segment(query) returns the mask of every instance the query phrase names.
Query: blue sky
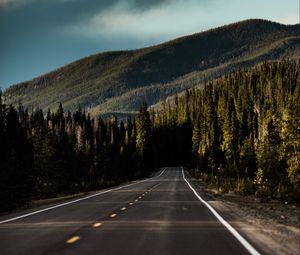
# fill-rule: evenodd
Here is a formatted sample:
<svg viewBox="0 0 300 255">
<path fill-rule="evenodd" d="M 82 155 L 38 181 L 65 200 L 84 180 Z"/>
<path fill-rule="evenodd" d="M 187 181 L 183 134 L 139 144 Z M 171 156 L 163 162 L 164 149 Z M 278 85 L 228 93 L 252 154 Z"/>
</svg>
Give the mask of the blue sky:
<svg viewBox="0 0 300 255">
<path fill-rule="evenodd" d="M 85 56 L 104 51 L 139 48 L 155 44 L 181 36 L 205 30 L 222 25 L 250 18 L 258 18 L 271 20 L 286 24 L 295 24 L 299 22 L 299 0 L 0 0 L 0 87 L 5 88 L 12 84 L 27 80 L 57 68 Z"/>
</svg>

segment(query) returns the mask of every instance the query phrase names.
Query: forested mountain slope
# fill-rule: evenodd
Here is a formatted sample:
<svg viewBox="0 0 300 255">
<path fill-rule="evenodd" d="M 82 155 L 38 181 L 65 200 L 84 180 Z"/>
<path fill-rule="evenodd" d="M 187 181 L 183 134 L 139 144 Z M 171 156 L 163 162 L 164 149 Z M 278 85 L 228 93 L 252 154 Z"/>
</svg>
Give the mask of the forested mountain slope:
<svg viewBox="0 0 300 255">
<path fill-rule="evenodd" d="M 247 20 L 240 22 L 173 40 L 156 46 L 136 50 L 101 53 L 81 59 L 54 71 L 26 82 L 8 88 L 4 94 L 6 103 L 16 104 L 20 101 L 26 107 L 30 108 L 55 109 L 58 103 L 62 102 L 66 110 L 74 111 L 79 105 L 94 114 L 114 112 L 121 113 L 136 112 L 141 101 L 146 101 L 150 104 L 154 104 L 165 98 L 178 92 L 242 67 L 252 66 L 257 63 L 266 60 L 276 60 L 284 58 L 300 59 L 300 46 L 299 25 L 289 26 L 263 20 Z"/>
</svg>

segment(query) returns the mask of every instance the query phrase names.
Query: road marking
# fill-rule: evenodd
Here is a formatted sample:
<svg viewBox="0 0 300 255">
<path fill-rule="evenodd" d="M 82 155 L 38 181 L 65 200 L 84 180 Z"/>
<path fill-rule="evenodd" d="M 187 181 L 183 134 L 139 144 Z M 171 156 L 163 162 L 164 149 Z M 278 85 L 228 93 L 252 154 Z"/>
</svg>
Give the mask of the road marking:
<svg viewBox="0 0 300 255">
<path fill-rule="evenodd" d="M 220 215 L 213 207 L 202 198 L 200 196 L 187 180 L 184 173 L 183 166 L 182 169 L 182 174 L 183 178 L 193 192 L 196 196 L 213 214 L 231 233 L 248 251 L 250 254 L 255 255 L 260 255 L 260 253 L 243 237 L 222 217 Z"/>
<path fill-rule="evenodd" d="M 92 225 L 94 226 L 92 227 L 97 228 L 99 227 L 103 224 L 100 222 L 98 222 Z"/>
<path fill-rule="evenodd" d="M 80 238 L 79 236 L 74 236 L 72 237 L 66 241 L 66 243 L 71 244 L 72 244 L 78 241 Z"/>
<path fill-rule="evenodd" d="M 162 172 L 156 177 L 159 177 L 164 173 L 167 168 L 167 167 L 162 170 Z"/>
<path fill-rule="evenodd" d="M 1 221 L 0 220 L 0 224 L 2 224 L 13 221 L 23 218 L 40 213 L 58 208 L 64 206 L 79 202 L 85 200 L 101 195 L 107 193 L 118 190 L 138 184 L 148 181 L 154 178 L 159 177 L 164 173 L 167 168 L 164 168 L 158 176 L 156 176 L 137 182 L 126 185 L 120 187 L 114 188 L 104 191 L 85 197 L 77 199 L 67 202 L 53 206 L 49 207 L 36 211 L 22 215 L 8 219 Z"/>
<path fill-rule="evenodd" d="M 129 202 L 129 205 L 133 205 L 132 201 L 130 204 Z"/>
<path fill-rule="evenodd" d="M 140 199 L 143 197 L 139 196 L 139 200 Z"/>
<path fill-rule="evenodd" d="M 114 214 L 109 215 L 111 216 L 109 217 L 114 218 L 118 215 L 114 213 Z"/>
<path fill-rule="evenodd" d="M 135 199 L 135 202 L 138 202 L 138 199 Z"/>
<path fill-rule="evenodd" d="M 122 211 L 126 210 L 126 207 L 122 207 L 121 210 Z"/>
</svg>

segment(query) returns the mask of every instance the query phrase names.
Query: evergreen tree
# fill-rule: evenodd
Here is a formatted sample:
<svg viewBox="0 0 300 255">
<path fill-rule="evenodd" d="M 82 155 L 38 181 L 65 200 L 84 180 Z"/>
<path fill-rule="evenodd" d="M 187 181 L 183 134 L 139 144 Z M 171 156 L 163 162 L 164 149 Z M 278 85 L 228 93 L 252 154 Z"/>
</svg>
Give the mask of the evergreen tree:
<svg viewBox="0 0 300 255">
<path fill-rule="evenodd" d="M 149 112 L 148 112 L 146 103 L 142 103 L 141 107 L 140 108 L 139 113 L 136 119 L 136 149 L 138 154 L 142 159 L 143 163 L 147 164 L 146 165 L 150 164 L 150 148 L 151 128 L 151 124 Z"/>
<path fill-rule="evenodd" d="M 33 168 L 33 152 L 32 143 L 27 136 L 26 132 L 20 123 L 16 110 L 11 105 L 7 109 L 1 105 L 2 107 L 2 119 L 4 116 L 4 126 L 2 123 L 2 129 L 1 146 L 4 146 L 5 150 L 2 150 L 0 161 L 1 162 L 0 173 L 0 196 L 1 206 L 0 210 L 8 210 L 16 207 L 16 206 L 25 204 L 29 202 L 33 192 L 34 181 Z"/>
<path fill-rule="evenodd" d="M 300 192 L 300 100 L 299 91 L 296 90 L 295 96 L 291 97 L 288 104 L 286 112 L 284 117 L 283 140 L 283 148 L 285 152 L 285 158 L 287 159 L 288 167 L 287 172 L 288 170 L 288 176 L 293 186 L 294 186 L 295 196 L 299 198 Z"/>
<path fill-rule="evenodd" d="M 192 144 L 193 148 L 192 149 L 195 156 L 197 157 L 198 155 L 200 142 L 201 140 L 201 135 L 199 125 L 195 124 L 197 125 L 194 125 L 193 132 L 192 140 L 193 146 Z"/>
<path fill-rule="evenodd" d="M 136 130 L 137 128 L 136 143 L 137 151 L 140 156 L 143 156 L 147 150 L 149 150 L 150 137 L 151 129 L 151 125 L 150 118 L 146 103 L 143 103 L 140 108 L 139 113 L 136 120 Z"/>
</svg>

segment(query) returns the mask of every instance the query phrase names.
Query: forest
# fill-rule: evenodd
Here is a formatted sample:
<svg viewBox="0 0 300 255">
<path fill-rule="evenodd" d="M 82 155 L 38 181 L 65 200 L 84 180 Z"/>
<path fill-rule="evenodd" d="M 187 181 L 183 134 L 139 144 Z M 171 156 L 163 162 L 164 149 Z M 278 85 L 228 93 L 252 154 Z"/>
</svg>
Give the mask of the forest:
<svg viewBox="0 0 300 255">
<path fill-rule="evenodd" d="M 203 89 L 194 89 L 185 92 L 185 96 L 177 97 L 164 103 L 161 110 L 156 113 L 155 126 L 164 127 L 188 125 L 192 126 L 191 145 L 192 156 L 193 176 L 216 186 L 222 192 L 234 191 L 242 195 L 252 195 L 265 199 L 282 199 L 290 201 L 299 201 L 300 195 L 300 69 L 299 63 L 283 60 L 279 62 L 266 62 L 251 69 L 242 69 L 225 76 L 205 85 Z"/>
<path fill-rule="evenodd" d="M 65 112 L 61 103 L 55 112 L 44 112 L 40 109 L 29 110 L 23 107 L 21 103 L 16 107 L 4 104 L 0 93 L 0 211 L 8 211 L 30 203 L 33 200 L 54 197 L 99 189 L 128 181 L 150 176 L 153 170 L 158 167 L 174 165 L 188 166 L 192 175 L 209 183 L 216 185 L 221 192 L 234 191 L 242 195 L 254 195 L 261 198 L 299 201 L 300 191 L 300 67 L 298 62 L 283 60 L 279 62 L 263 63 L 251 69 L 242 69 L 206 84 L 203 88 L 187 90 L 183 96 L 176 96 L 171 100 L 165 100 L 159 108 L 152 107 L 148 108 L 146 103 L 142 104 L 137 116 L 126 120 L 94 118 L 79 107 L 75 112 Z"/>
</svg>

